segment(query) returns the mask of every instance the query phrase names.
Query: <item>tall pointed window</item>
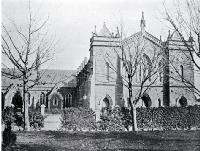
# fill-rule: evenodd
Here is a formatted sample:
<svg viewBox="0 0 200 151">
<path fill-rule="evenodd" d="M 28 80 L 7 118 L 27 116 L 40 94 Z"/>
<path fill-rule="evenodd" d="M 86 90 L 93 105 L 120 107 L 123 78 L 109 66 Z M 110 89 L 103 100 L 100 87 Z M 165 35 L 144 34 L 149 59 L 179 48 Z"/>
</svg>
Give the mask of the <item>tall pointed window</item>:
<svg viewBox="0 0 200 151">
<path fill-rule="evenodd" d="M 53 103 L 53 105 L 57 106 L 58 104 L 58 99 L 59 98 L 55 97 Z"/>
<path fill-rule="evenodd" d="M 144 67 L 143 72 L 143 76 L 144 78 L 148 78 L 151 83 L 151 72 L 152 64 L 150 59 L 148 55 L 144 53 L 143 56 L 144 60 L 143 61 L 143 69 Z"/>
<path fill-rule="evenodd" d="M 110 63 L 106 62 L 106 78 L 109 82 L 109 75 L 110 77 L 109 72 L 109 64 Z"/>
<path fill-rule="evenodd" d="M 181 71 L 180 76 L 181 74 L 181 80 L 184 81 L 184 75 L 183 66 L 181 65 L 180 67 Z"/>
<path fill-rule="evenodd" d="M 141 67 L 139 65 L 136 71 L 136 82 L 140 82 L 141 78 Z"/>
<path fill-rule="evenodd" d="M 31 105 L 31 101 L 30 94 L 28 91 L 27 96 L 29 107 Z"/>
<path fill-rule="evenodd" d="M 40 105 L 45 104 L 45 95 L 43 91 L 40 96 L 40 104 L 42 104 Z"/>
<path fill-rule="evenodd" d="M 69 92 L 65 97 L 64 108 L 69 107 L 73 106 L 72 105 L 72 96 Z"/>
<path fill-rule="evenodd" d="M 142 66 L 140 64 L 139 75 L 139 81 L 143 80 L 142 79 Z"/>
<path fill-rule="evenodd" d="M 158 68 L 159 72 L 159 81 L 162 82 L 162 69 L 161 71 L 162 64 L 163 63 L 159 62 L 159 70 Z"/>
</svg>

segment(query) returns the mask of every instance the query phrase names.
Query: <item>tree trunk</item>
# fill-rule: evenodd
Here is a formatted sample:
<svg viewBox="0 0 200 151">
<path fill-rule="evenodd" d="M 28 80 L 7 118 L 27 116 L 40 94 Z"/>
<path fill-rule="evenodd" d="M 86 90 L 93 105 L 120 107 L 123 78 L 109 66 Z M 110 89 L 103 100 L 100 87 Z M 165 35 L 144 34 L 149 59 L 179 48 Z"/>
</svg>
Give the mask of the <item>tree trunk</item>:
<svg viewBox="0 0 200 151">
<path fill-rule="evenodd" d="M 24 129 L 25 131 L 29 131 L 30 129 L 29 117 L 28 110 L 28 97 L 26 91 L 26 80 L 24 77 L 23 84 L 23 96 L 24 110 Z"/>
<path fill-rule="evenodd" d="M 134 116 L 134 110 L 132 100 L 132 81 L 129 77 L 129 98 L 128 102 L 131 108 L 130 112 L 131 116 L 132 126 L 132 131 L 135 131 Z"/>
<path fill-rule="evenodd" d="M 131 113 L 132 127 L 132 131 L 137 131 L 138 130 L 137 127 L 137 120 L 136 116 L 137 118 L 136 109 L 136 105 L 134 105 L 131 103 L 132 101 L 131 100 L 133 99 L 130 99 L 130 100 L 131 106 L 130 104 L 131 108 Z M 131 92 L 131 94 L 132 94 L 132 93 Z"/>
<path fill-rule="evenodd" d="M 25 97 L 25 130 L 28 131 L 30 130 L 29 115 L 28 112 L 28 107 L 29 109 L 28 104 L 28 96 L 26 92 Z"/>
<path fill-rule="evenodd" d="M 132 127 L 132 131 L 135 131 L 134 119 L 134 115 L 133 106 L 131 103 L 130 107 L 131 105 L 131 112 L 130 110 L 131 115 Z M 131 100 L 130 97 L 129 99 Z"/>
<path fill-rule="evenodd" d="M 136 116 L 137 118 L 136 113 L 136 106 L 134 104 L 133 109 L 133 119 L 134 131 L 137 131 L 137 119 Z"/>
</svg>

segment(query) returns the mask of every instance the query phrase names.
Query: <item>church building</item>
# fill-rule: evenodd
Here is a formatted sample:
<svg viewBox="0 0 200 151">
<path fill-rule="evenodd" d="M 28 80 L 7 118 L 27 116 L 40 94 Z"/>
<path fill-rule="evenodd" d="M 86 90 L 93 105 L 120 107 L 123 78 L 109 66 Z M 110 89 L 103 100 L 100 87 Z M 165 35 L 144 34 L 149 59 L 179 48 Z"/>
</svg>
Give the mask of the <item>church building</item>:
<svg viewBox="0 0 200 151">
<path fill-rule="evenodd" d="M 160 71 L 156 73 L 154 77 L 148 79 L 148 81 L 144 87 L 149 88 L 144 92 L 142 92 L 142 96 L 136 106 L 140 107 L 179 106 L 196 105 L 195 94 L 194 96 L 193 88 L 189 85 L 185 84 L 184 80 L 186 80 L 193 84 L 194 84 L 194 68 L 193 64 L 190 60 L 189 50 L 184 46 L 176 32 L 169 33 L 167 40 L 163 41 L 157 38 L 145 30 L 146 23 L 143 14 L 140 23 L 140 31 L 135 33 L 128 37 L 123 39 L 121 37 L 118 28 L 116 33 L 111 33 L 104 22 L 102 29 L 98 32 L 94 31 L 92 36 L 90 39 L 90 47 L 89 51 L 90 55 L 89 59 L 85 58 L 84 59 L 76 71 L 52 71 L 44 72 L 42 80 L 48 84 L 40 85 L 31 90 L 30 95 L 30 106 L 36 106 L 37 102 L 46 106 L 46 110 L 50 111 L 54 109 L 63 109 L 69 107 L 76 107 L 80 106 L 93 109 L 97 113 L 101 113 L 106 108 L 112 108 L 115 106 L 128 106 L 128 101 L 129 97 L 127 88 L 125 85 L 123 77 L 127 78 L 126 71 L 122 59 L 122 43 L 124 47 L 135 46 L 135 42 L 140 36 L 145 44 L 145 51 L 140 54 L 143 58 L 144 56 L 151 66 L 153 62 L 152 58 L 156 59 L 158 56 L 151 56 L 155 53 L 156 54 L 162 55 L 160 61 L 165 64 Z M 141 79 L 144 74 L 138 67 L 136 74 L 133 78 L 133 99 L 136 95 L 141 85 Z M 7 89 L 9 85 L 2 83 L 2 95 L 5 101 L 6 94 L 9 93 Z M 190 37 L 187 43 L 192 45 L 192 38 Z M 158 61 L 156 66 L 159 66 L 161 62 Z M 12 103 L 12 98 L 10 103 L 3 103 L 8 105 Z M 151 83 L 155 78 L 155 82 Z M 49 84 L 46 80 L 50 80 Z"/>
<path fill-rule="evenodd" d="M 122 51 L 120 44 L 122 43 L 125 46 L 129 44 L 134 45 L 137 38 L 142 37 L 146 47 L 142 55 L 148 59 L 150 65 L 153 61 L 152 58 L 158 56 L 151 56 L 156 52 L 161 55 L 161 62 L 157 62 L 158 67 L 162 63 L 164 63 L 161 70 L 155 74 L 158 78 L 151 85 L 147 83 L 144 87 L 150 86 L 145 92 L 136 106 L 150 107 L 169 106 L 181 106 L 194 105 L 197 103 L 195 99 L 194 91 L 191 85 L 187 85 L 185 81 L 194 85 L 194 67 L 189 55 L 189 51 L 180 40 L 179 35 L 175 32 L 169 34 L 167 40 L 163 41 L 148 33 L 145 29 L 146 24 L 145 23 L 144 14 L 142 14 L 140 25 L 141 30 L 127 38 L 121 40 L 119 32 L 118 30 L 116 34 L 111 33 L 104 23 L 102 28 L 99 33 L 94 32 L 92 37 L 90 40 L 90 57 L 87 63 L 81 65 L 77 71 L 77 81 L 82 81 L 76 86 L 79 93 L 78 100 L 75 101 L 80 101 L 83 106 L 91 108 L 97 112 L 101 112 L 104 107 L 111 108 L 117 105 L 120 106 L 128 106 L 127 99 L 128 101 L 128 90 L 124 83 L 123 77 L 126 77 L 122 59 L 118 55 L 121 53 L 115 53 Z M 140 80 L 138 82 L 138 77 L 142 75 L 138 69 L 137 75 L 133 77 L 133 99 L 141 85 Z M 188 40 L 188 44 L 192 46 L 192 36 Z M 112 61 L 107 61 L 108 55 Z M 151 81 L 150 77 L 148 81 Z"/>
</svg>

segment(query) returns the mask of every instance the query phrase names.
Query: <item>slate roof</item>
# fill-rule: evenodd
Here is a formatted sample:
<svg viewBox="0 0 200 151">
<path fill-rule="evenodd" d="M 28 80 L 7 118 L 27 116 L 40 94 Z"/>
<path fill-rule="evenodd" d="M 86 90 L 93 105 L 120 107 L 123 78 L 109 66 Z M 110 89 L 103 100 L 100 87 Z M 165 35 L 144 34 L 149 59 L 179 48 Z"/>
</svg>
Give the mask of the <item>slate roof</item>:
<svg viewBox="0 0 200 151">
<path fill-rule="evenodd" d="M 56 83 L 60 81 L 66 80 L 68 78 L 73 74 L 75 73 L 75 70 L 51 70 L 47 69 L 49 70 L 42 70 L 41 73 L 41 81 L 47 83 Z"/>
<path fill-rule="evenodd" d="M 75 70 L 59 70 L 49 69 L 45 69 L 44 71 L 44 69 L 40 71 L 41 77 L 41 82 L 46 84 L 42 85 L 36 86 L 37 88 L 42 87 L 51 87 L 55 85 L 56 83 L 61 82 L 65 82 L 65 83 L 67 82 L 65 81 L 70 82 L 70 86 L 75 86 L 76 84 L 75 76 L 73 79 L 73 75 L 75 72 Z M 2 82 L 1 85 L 2 87 L 6 87 L 13 83 L 16 84 L 20 83 L 19 80 L 12 80 L 4 76 L 2 76 L 1 81 Z M 5 69 L 0 69 L 3 70 L 9 70 L 4 68 Z M 67 85 L 66 83 L 66 86 L 69 86 L 69 84 Z"/>
</svg>

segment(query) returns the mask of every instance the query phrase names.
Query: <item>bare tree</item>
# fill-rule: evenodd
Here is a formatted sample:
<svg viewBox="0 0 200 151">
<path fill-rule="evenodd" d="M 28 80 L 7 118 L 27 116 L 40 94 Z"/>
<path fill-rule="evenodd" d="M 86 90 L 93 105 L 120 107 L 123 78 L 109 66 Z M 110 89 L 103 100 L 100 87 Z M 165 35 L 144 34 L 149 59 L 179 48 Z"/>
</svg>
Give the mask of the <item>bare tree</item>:
<svg viewBox="0 0 200 151">
<path fill-rule="evenodd" d="M 185 50 L 180 48 L 187 58 L 188 59 L 193 63 L 195 67 L 194 70 L 197 74 L 200 72 L 200 1 L 198 0 L 187 0 L 181 1 L 175 0 L 175 7 L 170 10 L 166 8 L 166 4 L 164 2 L 165 12 L 165 19 L 173 28 L 178 34 L 182 43 L 189 52 L 189 54 L 184 52 L 184 51 Z M 186 86 L 200 96 L 200 91 L 195 85 L 195 84 L 190 81 L 186 79 L 182 80 L 181 80 L 185 85 Z M 180 80 L 181 75 L 179 73 L 179 78 L 173 80 Z M 179 70 L 174 68 L 176 67 L 172 65 L 175 70 L 177 71 Z"/>
<path fill-rule="evenodd" d="M 27 26 L 23 26 L 23 28 L 18 26 L 12 21 L 9 27 L 13 27 L 14 29 L 12 32 L 12 28 L 7 28 L 3 22 L 2 25 L 2 45 L 1 43 L 3 57 L 7 58 L 9 60 L 9 64 L 2 63 L 3 68 L 4 67 L 8 69 L 2 71 L 2 75 L 7 77 L 11 79 L 18 79 L 22 88 L 22 100 L 24 104 L 25 127 L 24 128 L 25 130 L 29 130 L 28 104 L 28 99 L 27 94 L 30 89 L 39 84 L 40 84 L 40 80 L 41 76 L 39 70 L 39 69 L 43 64 L 52 59 L 53 55 L 54 45 L 54 40 L 47 36 L 48 32 L 45 28 L 48 22 L 48 18 L 43 21 L 38 21 L 34 18 L 32 13 L 30 1 L 29 0 L 28 13 L 28 19 Z"/>
<path fill-rule="evenodd" d="M 112 49 L 116 54 L 118 58 L 122 63 L 122 72 L 121 77 L 123 81 L 123 85 L 127 88 L 129 97 L 128 100 L 128 104 L 130 107 L 130 111 L 132 119 L 132 129 L 133 131 L 137 130 L 136 110 L 136 106 L 139 101 L 154 83 L 155 85 L 159 76 L 161 76 L 162 69 L 162 64 L 159 64 L 162 58 L 162 54 L 160 50 L 157 45 L 156 47 L 152 42 L 148 42 L 143 35 L 142 32 L 136 33 L 133 37 L 131 41 L 125 38 L 122 42 L 122 31 L 121 34 L 120 49 L 116 49 L 114 48 Z M 113 71 L 117 72 L 117 68 L 115 64 L 113 64 L 113 58 L 112 53 L 107 53 L 107 57 L 106 58 L 110 65 L 110 67 Z"/>
</svg>

